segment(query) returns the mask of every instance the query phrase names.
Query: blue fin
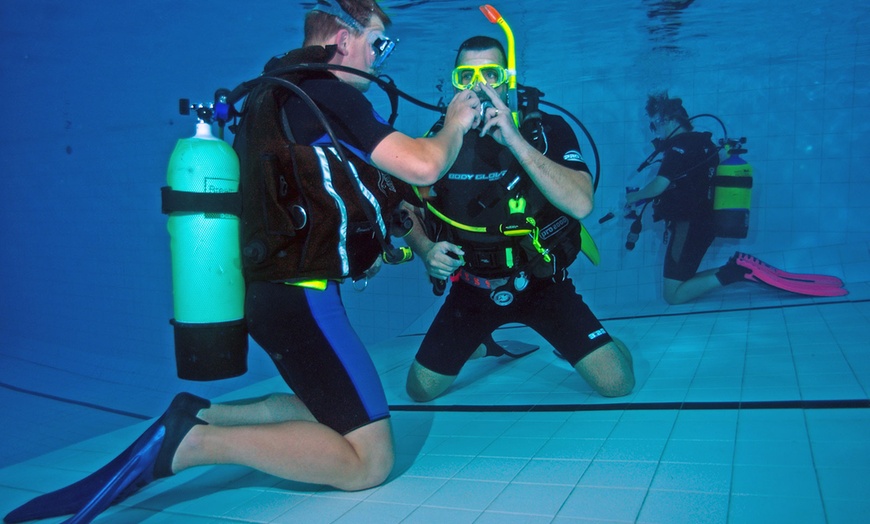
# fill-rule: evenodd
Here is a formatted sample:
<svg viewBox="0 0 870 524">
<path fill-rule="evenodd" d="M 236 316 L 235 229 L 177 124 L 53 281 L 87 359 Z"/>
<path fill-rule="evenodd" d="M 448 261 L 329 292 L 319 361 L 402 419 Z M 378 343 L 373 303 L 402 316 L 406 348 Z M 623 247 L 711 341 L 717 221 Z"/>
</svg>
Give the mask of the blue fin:
<svg viewBox="0 0 870 524">
<path fill-rule="evenodd" d="M 171 464 L 176 450 L 181 441 L 194 425 L 206 423 L 195 417 L 199 410 L 210 407 L 209 401 L 187 393 L 180 393 L 173 400 L 166 412 L 153 424 L 130 446 L 105 466 L 83 479 L 61 489 L 41 495 L 16 508 L 4 517 L 4 522 L 10 524 L 39 519 L 76 514 L 68 522 L 89 522 L 109 506 L 122 501 L 156 479 L 172 475 Z"/>
<path fill-rule="evenodd" d="M 129 447 L 109 463 L 94 473 L 79 481 L 58 490 L 44 494 L 33 499 L 12 511 L 4 517 L 4 521 L 8 524 L 72 514 L 79 512 L 83 506 L 106 486 L 110 485 L 122 471 L 128 468 L 131 463 L 141 461 L 136 457 L 139 453 L 152 447 L 148 445 L 155 435 L 160 435 L 160 443 L 165 432 L 162 421 L 158 421 L 146 430 L 144 434 Z M 126 493 L 125 498 L 132 493 Z M 119 498 L 116 502 L 123 500 Z"/>
<path fill-rule="evenodd" d="M 73 517 L 67 520 L 64 524 L 84 524 L 89 523 L 101 513 L 110 506 L 123 500 L 154 480 L 154 466 L 166 433 L 165 427 L 161 425 L 153 432 L 147 432 L 136 442 L 140 444 L 118 471 Z"/>
<path fill-rule="evenodd" d="M 528 355 L 540 348 L 539 346 L 525 343 L 513 340 L 504 340 L 496 342 L 490 335 L 482 342 L 486 348 L 486 357 L 493 356 L 495 357 L 506 356 L 516 359 Z"/>
</svg>

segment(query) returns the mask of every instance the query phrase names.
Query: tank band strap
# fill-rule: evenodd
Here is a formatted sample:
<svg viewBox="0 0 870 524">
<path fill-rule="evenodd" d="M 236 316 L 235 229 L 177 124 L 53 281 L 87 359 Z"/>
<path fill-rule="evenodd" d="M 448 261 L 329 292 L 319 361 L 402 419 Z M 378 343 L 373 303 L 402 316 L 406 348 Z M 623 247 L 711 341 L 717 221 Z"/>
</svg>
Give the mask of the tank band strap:
<svg viewBox="0 0 870 524">
<path fill-rule="evenodd" d="M 169 214 L 175 212 L 214 213 L 220 213 L 241 216 L 241 197 L 239 192 L 207 193 L 179 191 L 175 190 L 170 187 L 166 186 L 161 188 L 161 196 L 162 214 Z"/>
<path fill-rule="evenodd" d="M 753 178 L 746 176 L 727 176 L 715 175 L 712 181 L 715 186 L 721 187 L 744 188 L 748 189 L 753 187 Z"/>
</svg>

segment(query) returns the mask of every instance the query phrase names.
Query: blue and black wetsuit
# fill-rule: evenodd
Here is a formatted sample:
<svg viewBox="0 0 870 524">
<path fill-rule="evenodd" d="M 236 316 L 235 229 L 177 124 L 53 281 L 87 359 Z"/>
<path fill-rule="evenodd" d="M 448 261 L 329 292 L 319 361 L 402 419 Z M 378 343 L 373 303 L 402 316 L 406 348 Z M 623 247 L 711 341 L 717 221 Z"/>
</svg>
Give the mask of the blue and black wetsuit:
<svg viewBox="0 0 870 524">
<path fill-rule="evenodd" d="M 243 213 L 242 237 L 247 287 L 245 311 L 250 335 L 270 356 L 285 381 L 318 421 L 343 434 L 390 416 L 380 378 L 365 348 L 350 324 L 340 297 L 339 280 L 363 272 L 380 254 L 380 246 L 370 232 L 354 236 L 353 207 L 360 207 L 359 196 L 345 189 L 352 184 L 328 148 L 327 134 L 311 110 L 287 90 L 267 88 L 249 96 L 235 145 L 241 161 L 243 191 L 249 191 Z M 350 156 L 369 195 L 374 195 L 386 215 L 402 201 L 402 183 L 366 164 L 378 143 L 395 130 L 376 114 L 371 104 L 360 91 L 327 72 L 296 73 L 286 76 L 314 100 Z M 301 62 L 326 61 L 328 57 L 323 47 L 292 51 L 280 66 Z M 291 194 L 298 189 L 298 205 L 304 207 L 309 220 L 320 219 L 320 227 L 309 225 L 295 230 L 287 225 L 298 224 L 298 217 L 291 216 Z M 344 200 L 340 206 L 322 206 L 304 197 L 304 190 L 325 190 L 331 199 L 333 191 Z M 298 285 L 309 278 L 326 283 L 323 290 Z M 324 224 L 335 224 L 340 231 L 323 233 Z M 341 221 L 323 217 L 329 214 L 342 213 Z M 325 147 L 294 149 L 294 144 L 305 146 L 316 145 Z M 317 162 L 317 157 L 330 159 L 328 165 Z M 362 217 L 356 219 L 366 227 L 372 226 Z M 275 224 L 283 224 L 286 230 L 276 230 Z M 285 152 L 293 150 L 292 161 Z"/>
</svg>

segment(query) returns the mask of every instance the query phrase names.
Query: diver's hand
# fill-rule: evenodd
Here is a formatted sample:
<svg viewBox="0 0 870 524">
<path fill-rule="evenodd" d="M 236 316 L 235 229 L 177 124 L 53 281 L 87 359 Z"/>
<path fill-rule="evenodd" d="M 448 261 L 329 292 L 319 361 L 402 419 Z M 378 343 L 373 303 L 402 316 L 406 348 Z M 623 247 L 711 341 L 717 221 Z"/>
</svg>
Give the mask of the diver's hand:
<svg viewBox="0 0 870 524">
<path fill-rule="evenodd" d="M 455 125 L 461 126 L 463 135 L 471 129 L 475 128 L 481 123 L 480 106 L 481 102 L 477 94 L 470 90 L 466 90 L 457 93 L 453 98 L 447 108 L 445 117 L 444 126 Z"/>
<path fill-rule="evenodd" d="M 636 196 L 637 191 L 636 190 L 632 192 L 627 191 L 625 197 L 624 210 L 628 211 L 636 207 L 636 204 L 638 200 L 637 195 Z"/>
<path fill-rule="evenodd" d="M 511 143 L 516 140 L 523 140 L 515 124 L 509 107 L 503 101 L 500 95 L 491 87 L 483 83 L 478 83 L 473 90 L 481 92 L 481 98 L 488 99 L 492 106 L 486 109 L 486 113 L 484 123 L 480 130 L 480 135 L 490 134 L 499 144 L 510 147 Z"/>
<path fill-rule="evenodd" d="M 646 204 L 651 199 L 644 193 L 648 192 L 646 187 L 642 191 L 637 188 L 626 187 L 625 204 L 625 209 L 629 210 Z"/>
<path fill-rule="evenodd" d="M 464 251 L 458 246 L 445 241 L 439 241 L 432 245 L 423 258 L 428 274 L 434 278 L 441 280 L 445 280 L 451 276 L 455 270 L 465 264 L 462 258 Z"/>
</svg>

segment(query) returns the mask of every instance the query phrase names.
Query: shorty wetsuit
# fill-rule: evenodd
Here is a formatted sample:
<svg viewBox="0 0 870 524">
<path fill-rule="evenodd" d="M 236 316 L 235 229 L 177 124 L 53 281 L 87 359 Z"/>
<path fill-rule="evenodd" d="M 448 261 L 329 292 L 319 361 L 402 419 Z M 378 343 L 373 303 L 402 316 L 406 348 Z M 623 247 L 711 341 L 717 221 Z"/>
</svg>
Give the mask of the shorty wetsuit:
<svg viewBox="0 0 870 524">
<path fill-rule="evenodd" d="M 285 381 L 318 421 L 343 435 L 372 422 L 389 417 L 389 410 L 379 377 L 367 351 L 349 323 L 341 300 L 339 282 L 330 280 L 324 291 L 286 284 L 282 279 L 293 280 L 294 274 L 279 275 L 273 280 L 248 282 L 245 311 L 249 332 L 254 340 L 269 354 Z M 297 78 L 297 83 L 318 105 L 341 143 L 354 154 L 367 161 L 375 147 L 394 129 L 376 114 L 371 104 L 360 91 L 330 75 L 320 73 L 311 78 Z M 330 145 L 322 126 L 311 111 L 296 97 L 290 97 L 283 108 L 295 143 L 309 145 Z"/>
</svg>

